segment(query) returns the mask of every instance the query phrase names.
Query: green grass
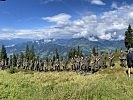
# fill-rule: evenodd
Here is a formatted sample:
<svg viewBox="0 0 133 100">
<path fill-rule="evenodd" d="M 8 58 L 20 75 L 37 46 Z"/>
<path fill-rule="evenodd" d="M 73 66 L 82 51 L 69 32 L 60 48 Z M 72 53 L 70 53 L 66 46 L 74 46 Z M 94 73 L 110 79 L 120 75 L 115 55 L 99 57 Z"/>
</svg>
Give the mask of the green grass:
<svg viewBox="0 0 133 100">
<path fill-rule="evenodd" d="M 108 67 L 105 71 L 101 71 L 91 75 L 87 75 L 85 76 L 72 72 L 26 72 L 22 71 L 12 74 L 7 71 L 0 71 L 0 99 L 5 100 L 132 100 L 133 98 L 133 74 L 129 79 L 126 74 L 126 69 L 122 68 L 119 67 L 119 64 L 116 64 L 117 67 L 111 70 Z"/>
</svg>

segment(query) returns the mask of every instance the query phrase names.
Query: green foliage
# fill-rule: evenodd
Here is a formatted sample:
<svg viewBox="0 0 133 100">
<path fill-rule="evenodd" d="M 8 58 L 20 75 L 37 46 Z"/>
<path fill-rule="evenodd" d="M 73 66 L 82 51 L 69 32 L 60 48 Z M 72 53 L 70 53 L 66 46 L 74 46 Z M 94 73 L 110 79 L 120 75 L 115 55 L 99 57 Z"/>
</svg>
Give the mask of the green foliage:
<svg viewBox="0 0 133 100">
<path fill-rule="evenodd" d="M 68 53 L 68 60 L 70 60 L 70 59 L 75 57 L 75 55 L 79 56 L 79 57 L 83 56 L 83 54 L 82 49 L 81 51 L 79 45 L 77 49 L 76 48 L 70 49 L 70 51 Z"/>
<path fill-rule="evenodd" d="M 133 47 L 133 32 L 132 34 L 133 31 L 131 27 L 131 25 L 129 25 L 127 31 L 125 33 L 125 46 L 128 50 L 130 47 Z"/>
<path fill-rule="evenodd" d="M 27 43 L 25 53 L 25 57 L 27 60 L 28 62 L 29 58 L 30 54 L 29 56 L 30 52 L 28 44 Z"/>
<path fill-rule="evenodd" d="M 16 66 L 17 66 L 17 58 L 15 54 L 16 53 L 13 53 L 12 63 L 13 67 Z"/>
<path fill-rule="evenodd" d="M 34 47 L 33 44 L 29 52 L 29 58 L 30 60 L 34 60 L 35 58 L 35 54 Z"/>
<path fill-rule="evenodd" d="M 96 51 L 96 48 L 94 46 L 92 49 L 92 53 L 95 57 L 97 53 Z"/>
<path fill-rule="evenodd" d="M 59 55 L 58 50 L 56 47 L 55 55 L 56 59 L 59 59 Z"/>
<path fill-rule="evenodd" d="M 19 70 L 15 68 L 17 67 L 10 67 L 12 68 L 8 69 L 8 72 L 12 74 L 19 72 L 17 71 Z"/>
<path fill-rule="evenodd" d="M 53 62 L 54 62 L 56 58 L 54 54 L 53 57 Z"/>
<path fill-rule="evenodd" d="M 7 55 L 5 46 L 3 44 L 2 46 L 1 50 L 0 54 L 1 52 L 0 57 L 2 59 L 7 59 Z"/>
<path fill-rule="evenodd" d="M 23 52 L 20 52 L 20 57 L 19 55 L 20 62 L 23 62 L 24 58 L 25 57 Z"/>
<path fill-rule="evenodd" d="M 49 61 L 49 57 L 47 55 L 46 58 L 45 57 L 47 64 Z"/>
</svg>

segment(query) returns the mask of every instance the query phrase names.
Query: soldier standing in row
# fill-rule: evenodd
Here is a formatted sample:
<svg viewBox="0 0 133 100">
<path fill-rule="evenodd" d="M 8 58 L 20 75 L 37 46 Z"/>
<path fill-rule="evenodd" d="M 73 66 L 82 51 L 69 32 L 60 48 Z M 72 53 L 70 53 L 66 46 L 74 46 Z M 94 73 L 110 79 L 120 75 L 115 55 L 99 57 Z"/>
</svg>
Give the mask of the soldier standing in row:
<svg viewBox="0 0 133 100">
<path fill-rule="evenodd" d="M 106 57 L 104 53 L 101 55 L 101 70 L 103 71 L 105 69 L 106 65 Z"/>
<path fill-rule="evenodd" d="M 109 53 L 109 60 L 110 68 L 112 69 L 114 65 L 114 54 L 111 50 Z"/>
<path fill-rule="evenodd" d="M 43 71 L 43 64 L 42 60 L 39 60 L 39 71 Z"/>
<path fill-rule="evenodd" d="M 100 59 L 101 61 L 100 56 L 97 55 L 96 58 L 95 71 L 99 70 L 100 66 Z"/>
<path fill-rule="evenodd" d="M 59 59 L 57 59 L 55 65 L 55 69 L 56 71 L 60 71 L 60 63 Z"/>
<path fill-rule="evenodd" d="M 79 60 L 79 56 L 78 58 L 76 54 L 75 56 L 75 69 L 76 67 L 75 71 L 78 71 L 80 62 Z"/>
<path fill-rule="evenodd" d="M 43 64 L 43 68 L 46 73 L 48 70 L 48 65 L 46 61 L 46 59 Z"/>
<path fill-rule="evenodd" d="M 62 64 L 63 70 L 66 71 L 67 69 L 66 65 L 66 61 L 63 57 Z"/>
<path fill-rule="evenodd" d="M 85 70 L 84 59 L 85 58 L 81 57 L 80 64 L 80 71 L 84 72 Z"/>
<path fill-rule="evenodd" d="M 91 69 L 91 73 L 93 73 L 96 65 L 96 56 L 95 58 L 94 54 L 91 54 L 91 64 L 90 62 Z"/>
<path fill-rule="evenodd" d="M 53 71 L 53 62 L 50 58 L 50 63 L 49 61 L 50 67 L 50 71 Z"/>
<path fill-rule="evenodd" d="M 121 49 L 119 58 L 120 60 L 120 64 L 121 62 L 120 66 L 122 67 L 126 67 L 126 58 L 123 51 Z"/>
<path fill-rule="evenodd" d="M 1 69 L 4 70 L 5 64 L 5 59 L 2 59 L 1 62 Z"/>
<path fill-rule="evenodd" d="M 75 64 L 75 59 L 73 57 L 71 60 L 71 67 L 72 71 L 76 71 Z"/>
<path fill-rule="evenodd" d="M 32 59 L 30 62 L 30 70 L 34 70 L 34 64 Z"/>
<path fill-rule="evenodd" d="M 17 67 L 18 69 L 22 66 L 21 65 L 20 59 L 17 59 Z"/>
</svg>

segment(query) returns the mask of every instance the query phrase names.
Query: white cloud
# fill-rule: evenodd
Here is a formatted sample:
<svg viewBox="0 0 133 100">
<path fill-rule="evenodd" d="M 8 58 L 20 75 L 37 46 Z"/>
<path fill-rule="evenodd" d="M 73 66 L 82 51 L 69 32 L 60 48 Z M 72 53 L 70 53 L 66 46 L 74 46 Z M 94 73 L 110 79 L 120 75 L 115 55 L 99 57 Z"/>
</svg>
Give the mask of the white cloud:
<svg viewBox="0 0 133 100">
<path fill-rule="evenodd" d="M 113 8 L 117 9 L 118 7 L 117 3 L 113 1 L 111 7 L 112 8 Z"/>
<path fill-rule="evenodd" d="M 106 3 L 105 3 L 101 0 L 88 0 L 91 4 L 100 5 L 106 5 Z"/>
<path fill-rule="evenodd" d="M 133 19 L 133 12 L 130 12 L 128 16 L 132 19 Z"/>
<path fill-rule="evenodd" d="M 68 22 L 71 17 L 70 15 L 63 13 L 50 17 L 43 17 L 42 19 L 47 21 L 50 22 L 54 22 L 58 24 L 64 24 Z"/>
<path fill-rule="evenodd" d="M 40 0 L 40 3 L 43 4 L 47 4 L 53 2 L 59 2 L 63 0 Z"/>
</svg>

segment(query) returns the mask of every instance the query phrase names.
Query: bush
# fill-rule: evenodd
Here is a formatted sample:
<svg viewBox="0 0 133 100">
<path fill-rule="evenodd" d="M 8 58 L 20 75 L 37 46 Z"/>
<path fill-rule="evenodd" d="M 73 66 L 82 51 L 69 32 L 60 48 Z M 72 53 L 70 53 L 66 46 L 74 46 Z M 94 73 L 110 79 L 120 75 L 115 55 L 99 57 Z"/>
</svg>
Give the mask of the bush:
<svg viewBox="0 0 133 100">
<path fill-rule="evenodd" d="M 19 72 L 18 71 L 15 67 L 11 67 L 8 72 L 12 74 Z"/>
</svg>

